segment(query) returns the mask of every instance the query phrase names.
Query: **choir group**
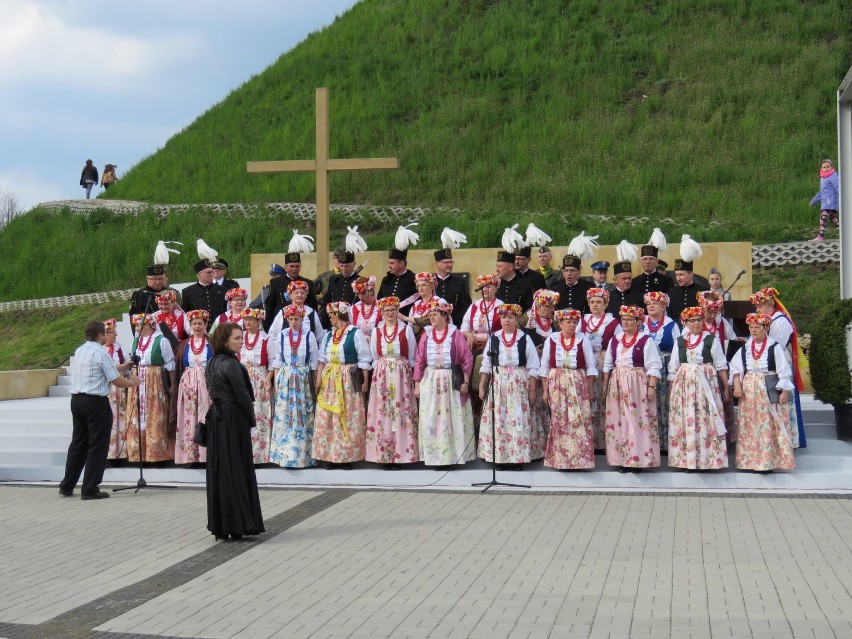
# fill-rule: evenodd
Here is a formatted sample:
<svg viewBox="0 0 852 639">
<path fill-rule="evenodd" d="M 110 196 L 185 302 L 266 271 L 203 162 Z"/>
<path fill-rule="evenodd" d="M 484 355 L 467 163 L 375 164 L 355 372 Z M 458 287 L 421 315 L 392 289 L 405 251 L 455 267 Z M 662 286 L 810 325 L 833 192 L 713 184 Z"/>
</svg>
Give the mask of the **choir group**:
<svg viewBox="0 0 852 639">
<path fill-rule="evenodd" d="M 657 257 L 666 240 L 658 230 L 640 250 L 625 241 L 618 246 L 613 282 L 608 281 L 609 263 L 596 261 L 592 281 L 580 277 L 582 262 L 593 258 L 596 238 L 582 234 L 569 245 L 560 270 L 552 268 L 548 236 L 530 224 L 526 240 L 508 228 L 496 260 L 496 273 L 475 277 L 476 301 L 471 301 L 469 277 L 453 273 L 453 252 L 465 237 L 446 228 L 435 256 L 436 272 L 411 273 L 406 264 L 410 229 L 400 227 L 383 281 L 359 276 L 355 254 L 367 247 L 354 228 L 334 257 L 335 269 L 312 282 L 298 275 L 306 238 L 295 233 L 283 267 L 272 264 L 270 284 L 250 304 L 247 291 L 225 276 L 228 262 L 209 255 L 194 265 L 199 281 L 178 294 L 166 285 L 164 259 L 148 268 L 148 286 L 134 293 L 130 311 L 136 334 L 128 351 L 115 342 L 115 320 L 107 320 L 107 351 L 119 365 L 134 360 L 142 383 L 136 390 L 113 389 L 110 458 L 193 465 L 205 463 L 205 450 L 192 440 L 210 405 L 203 368 L 212 355 L 207 332 L 222 323 L 235 323 L 245 332 L 240 360 L 253 384 L 256 425 L 251 436 L 254 462 L 293 469 L 317 466 L 348 469 L 354 462 L 369 461 L 391 471 L 415 462 L 446 470 L 479 457 L 509 470 L 542 458 L 546 467 L 566 471 L 596 468 L 596 452 L 624 473 L 659 466 L 664 455 L 670 467 L 690 472 L 727 468 L 729 447 L 735 447 L 736 468 L 758 472 L 795 468 L 793 449 L 806 445 L 801 420 L 795 326 L 772 287 L 750 296 L 756 312 L 747 315 L 748 337 L 738 337 L 722 314 L 726 291 L 698 283 L 692 261 L 702 253 L 699 245 L 685 236 L 671 276 Z M 530 268 L 533 244 L 538 244 L 539 269 Z M 636 260 L 643 273 L 632 277 Z"/>
</svg>

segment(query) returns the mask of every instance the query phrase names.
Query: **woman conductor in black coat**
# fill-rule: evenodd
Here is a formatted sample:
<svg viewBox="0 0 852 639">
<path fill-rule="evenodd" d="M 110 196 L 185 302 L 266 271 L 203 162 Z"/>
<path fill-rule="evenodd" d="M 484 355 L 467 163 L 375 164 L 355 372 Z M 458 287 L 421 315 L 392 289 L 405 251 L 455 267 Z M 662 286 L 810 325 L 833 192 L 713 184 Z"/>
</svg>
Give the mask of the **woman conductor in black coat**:
<svg viewBox="0 0 852 639">
<path fill-rule="evenodd" d="M 247 371 L 237 358 L 243 343 L 242 329 L 235 323 L 223 323 L 216 328 L 210 340 L 214 355 L 206 367 L 206 381 L 212 403 L 206 417 L 207 460 L 206 481 L 208 512 L 208 529 L 218 540 L 239 539 L 244 535 L 255 535 L 265 532 L 252 456 L 251 431 L 255 426 L 253 395 Z"/>
</svg>

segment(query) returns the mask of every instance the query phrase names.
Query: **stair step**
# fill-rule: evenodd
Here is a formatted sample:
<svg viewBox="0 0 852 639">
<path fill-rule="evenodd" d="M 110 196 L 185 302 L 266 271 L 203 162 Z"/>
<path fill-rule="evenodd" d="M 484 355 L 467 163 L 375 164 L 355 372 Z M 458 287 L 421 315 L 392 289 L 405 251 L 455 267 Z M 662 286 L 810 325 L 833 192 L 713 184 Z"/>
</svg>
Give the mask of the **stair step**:
<svg viewBox="0 0 852 639">
<path fill-rule="evenodd" d="M 49 387 L 48 392 L 48 397 L 71 397 L 71 389 L 70 385 L 66 386 L 53 386 Z"/>
<path fill-rule="evenodd" d="M 57 379 L 57 386 L 71 386 L 71 375 L 60 375 Z"/>
<path fill-rule="evenodd" d="M 71 440 L 71 430 L 67 428 L 67 432 L 59 433 L 49 433 L 7 434 L 0 432 L 0 451 L 11 450 L 57 451 L 66 452 Z"/>
</svg>

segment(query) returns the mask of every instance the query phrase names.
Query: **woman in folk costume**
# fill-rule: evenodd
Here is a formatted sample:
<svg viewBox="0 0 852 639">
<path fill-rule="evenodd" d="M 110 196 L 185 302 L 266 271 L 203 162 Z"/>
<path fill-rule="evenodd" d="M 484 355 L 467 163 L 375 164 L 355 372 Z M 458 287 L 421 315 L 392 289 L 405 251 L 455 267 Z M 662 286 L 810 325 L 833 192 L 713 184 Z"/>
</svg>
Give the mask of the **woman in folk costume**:
<svg viewBox="0 0 852 639">
<path fill-rule="evenodd" d="M 203 420 L 210 405 L 210 400 L 205 379 L 205 367 L 208 360 L 214 355 L 208 340 L 206 330 L 209 315 L 207 311 L 202 309 L 195 309 L 186 313 L 191 332 L 189 337 L 180 344 L 177 355 L 178 392 L 177 399 L 177 427 L 174 459 L 176 464 L 193 464 L 206 462 L 206 449 L 193 442 L 196 425 Z"/>
<path fill-rule="evenodd" d="M 749 302 L 756 306 L 756 312 L 770 315 L 771 321 L 768 331 L 768 335 L 781 345 L 793 373 L 794 387 L 789 405 L 790 417 L 790 432 L 793 448 L 803 448 L 807 446 L 799 392 L 805 389 L 800 373 L 798 336 L 795 325 L 789 313 L 780 300 L 778 291 L 774 288 L 764 288 L 750 296 Z"/>
<path fill-rule="evenodd" d="M 623 332 L 620 321 L 611 314 L 606 311 L 609 301 L 609 292 L 604 288 L 590 288 L 586 295 L 590 313 L 586 314 L 581 321 L 579 330 L 588 338 L 593 350 L 595 367 L 599 373 L 592 383 L 590 389 L 590 401 L 594 440 L 594 447 L 596 451 L 603 451 L 606 447 L 605 428 L 606 418 L 604 405 L 605 401 L 602 371 L 606 351 L 612 339 L 620 336 Z"/>
<path fill-rule="evenodd" d="M 640 328 L 640 332 L 649 336 L 653 339 L 659 352 L 662 363 L 662 371 L 666 371 L 677 339 L 681 333 L 678 324 L 665 313 L 670 300 L 665 292 L 650 292 L 643 295 L 643 300 L 646 306 L 646 317 Z M 661 455 L 666 453 L 668 446 L 669 416 L 668 389 L 667 384 L 659 384 L 656 389 L 657 418 Z"/>
<path fill-rule="evenodd" d="M 313 444 L 313 455 L 315 459 L 328 462 L 328 468 L 339 467 L 347 470 L 352 468 L 351 463 L 364 460 L 366 419 L 364 396 L 369 390 L 369 372 L 372 367 L 372 359 L 369 347 L 361 332 L 349 323 L 350 306 L 345 302 L 334 302 L 327 305 L 327 312 L 330 318 L 332 330 L 326 334 L 319 355 L 318 375 L 320 380 L 317 398 Z"/>
<path fill-rule="evenodd" d="M 351 305 L 350 310 L 351 324 L 360 330 L 369 345 L 373 330 L 381 319 L 376 300 L 375 291 L 376 276 L 368 277 L 360 277 L 352 283 L 352 288 L 358 297 L 358 301 Z"/>
<path fill-rule="evenodd" d="M 264 309 L 244 308 L 241 313 L 241 320 L 243 324 L 243 344 L 238 357 L 248 372 L 254 397 L 255 427 L 252 432 L 251 439 L 254 464 L 270 463 L 269 455 L 272 421 L 272 397 L 273 374 L 269 364 L 268 337 L 262 328 Z"/>
<path fill-rule="evenodd" d="M 138 357 L 137 369 L 141 383 L 139 387 L 128 389 L 126 444 L 129 462 L 140 461 L 140 431 L 141 435 L 142 462 L 160 462 L 174 459 L 175 445 L 175 435 L 170 424 L 169 407 L 170 403 L 167 385 L 176 393 L 175 374 L 175 357 L 169 341 L 163 336 L 153 315 L 140 314 L 132 316 L 132 321 L 138 332 L 130 351 L 132 357 Z"/>
<path fill-rule="evenodd" d="M 722 347 L 723 353 L 727 353 L 728 344 L 731 340 L 745 342 L 743 338 L 737 337 L 733 327 L 729 321 L 721 315 L 724 303 L 723 297 L 714 291 L 705 291 L 697 294 L 699 305 L 704 310 L 704 318 L 703 331 L 717 337 Z M 729 445 L 736 442 L 737 436 L 737 424 L 732 394 L 729 392 L 722 395 L 726 433 L 726 440 Z M 720 389 L 729 384 L 724 384 L 720 378 Z"/>
<path fill-rule="evenodd" d="M 539 375 L 544 383 L 543 397 L 550 409 L 551 419 L 544 460 L 545 466 L 561 470 L 590 469 L 595 467 L 594 437 L 590 404 L 590 390 L 598 374 L 591 342 L 587 336 L 577 331 L 582 316 L 580 311 L 571 308 L 556 311 L 555 318 L 560 331 L 549 336 L 545 342 Z"/>
<path fill-rule="evenodd" d="M 545 341 L 558 327 L 554 327 L 553 318 L 554 310 L 560 299 L 559 293 L 546 289 L 540 289 L 534 293 L 534 302 L 525 327 L 525 332 L 533 341 L 537 354 L 541 358 Z M 531 455 L 533 460 L 544 458 L 550 424 L 550 412 L 542 392 L 537 392 L 535 400 L 532 404 L 531 447 Z"/>
<path fill-rule="evenodd" d="M 306 304 L 308 293 L 308 282 L 299 280 L 295 280 L 288 285 L 287 292 L 291 303 L 303 312 L 303 331 L 311 331 L 320 346 L 324 341 L 325 333 L 318 313 Z M 289 326 L 288 320 L 281 310 L 271 324 L 268 334 L 270 342 L 278 341 L 281 331 Z"/>
<path fill-rule="evenodd" d="M 228 290 L 225 295 L 225 299 L 228 305 L 229 310 L 221 314 L 215 319 L 210 332 L 212 333 L 220 323 L 232 323 L 236 324 L 242 329 L 244 328 L 242 311 L 246 308 L 248 294 L 245 288 L 234 288 Z"/>
<path fill-rule="evenodd" d="M 409 312 L 408 316 L 400 315 L 399 317 L 410 324 L 419 340 L 424 328 L 430 325 L 430 310 L 433 301 L 447 302 L 441 298 L 434 295 L 434 292 L 437 285 L 437 278 L 433 273 L 427 272 L 415 273 L 415 285 L 420 298 L 409 307 Z M 449 322 L 452 323 L 451 317 Z"/>
<path fill-rule="evenodd" d="M 107 459 L 127 459 L 128 455 L 125 442 L 126 436 L 126 413 L 127 389 L 110 385 L 109 401 L 112 412 L 112 426 Z M 114 363 L 119 372 L 124 373 L 132 367 L 133 363 L 125 353 L 120 343 L 116 342 L 116 321 L 114 317 L 104 320 L 106 332 L 103 347 Z"/>
<path fill-rule="evenodd" d="M 472 411 L 470 401 L 470 382 L 473 365 L 473 356 L 460 330 L 450 324 L 449 316 L 453 306 L 444 301 L 433 300 L 430 315 L 431 325 L 424 328 L 422 337 L 418 343 L 414 366 L 415 396 L 419 398 L 419 448 L 421 460 L 428 466 L 449 468 L 456 464 L 462 464 L 476 457 Z"/>
<path fill-rule="evenodd" d="M 370 347 L 373 354 L 373 369 L 371 391 L 368 404 L 366 436 L 366 462 L 383 463 L 386 470 L 396 470 L 402 464 L 419 462 L 417 422 L 417 405 L 414 393 L 413 369 L 417 344 L 412 328 L 398 319 L 400 299 L 392 295 L 378 301 L 382 322 L 373 331 L 370 342 Z"/>
<path fill-rule="evenodd" d="M 476 277 L 476 287 L 482 291 L 482 299 L 474 302 L 467 310 L 463 318 L 460 329 L 474 356 L 481 355 L 489 335 L 489 330 L 495 332 L 501 329 L 500 319 L 496 309 L 504 303 L 496 297 L 496 291 L 500 281 L 499 275 L 491 274 Z"/>
<path fill-rule="evenodd" d="M 537 384 L 536 379 L 540 366 L 539 356 L 531 338 L 518 328 L 518 321 L 523 312 L 520 306 L 513 304 L 503 304 L 498 309 L 503 329 L 490 337 L 490 346 L 486 348 L 480 370 L 479 394 L 483 404 L 479 433 L 478 456 L 486 461 L 495 461 L 506 468 L 520 470 L 520 465 L 532 461 L 532 406 L 535 402 L 537 394 Z M 495 450 L 492 454 L 492 438 L 496 443 Z M 497 361 L 493 361 L 491 353 L 497 353 Z"/>
<path fill-rule="evenodd" d="M 772 321 L 771 317 L 764 313 L 753 313 L 746 316 L 750 336 L 744 347 L 730 361 L 730 375 L 732 379 L 735 397 L 739 398 L 739 428 L 736 449 L 736 468 L 761 472 L 771 472 L 775 469 L 793 469 L 795 465 L 789 422 L 790 421 L 788 405 L 794 387 L 792 370 L 787 360 L 783 346 L 767 334 Z"/>
<path fill-rule="evenodd" d="M 728 464 L 727 444 L 722 399 L 722 394 L 729 397 L 730 393 L 727 383 L 727 362 L 720 341 L 716 336 L 703 331 L 704 313 L 701 307 L 688 307 L 681 312 L 680 319 L 686 331 L 677 338 L 668 366 L 669 400 L 669 452 L 668 456 L 669 466 L 690 470 L 700 470 L 726 468 Z"/>
<path fill-rule="evenodd" d="M 177 342 L 184 340 L 188 335 L 188 325 L 186 322 L 184 311 L 177 306 L 176 301 L 176 292 L 170 289 L 166 289 L 161 291 L 155 298 L 159 310 L 154 313 L 155 320 L 161 325 L 161 331 L 168 337 L 167 331 L 171 333 Z"/>
<path fill-rule="evenodd" d="M 606 409 L 606 447 L 607 461 L 610 465 L 619 466 L 620 472 L 660 466 L 660 449 L 656 410 L 656 388 L 662 374 L 662 362 L 654 340 L 639 330 L 644 318 L 643 308 L 636 306 L 621 306 L 620 313 L 623 335 L 612 340 L 605 352 L 604 367 L 604 380 Z"/>
<path fill-rule="evenodd" d="M 270 461 L 284 468 L 302 468 L 315 466 L 312 451 L 314 433 L 315 391 L 318 385 L 317 371 L 319 352 L 319 346 L 313 332 L 303 324 L 306 306 L 287 305 L 280 313 L 287 319 L 288 325 L 274 340 L 270 338 L 269 347 L 270 367 L 275 379 L 275 405 L 270 450 Z"/>
</svg>

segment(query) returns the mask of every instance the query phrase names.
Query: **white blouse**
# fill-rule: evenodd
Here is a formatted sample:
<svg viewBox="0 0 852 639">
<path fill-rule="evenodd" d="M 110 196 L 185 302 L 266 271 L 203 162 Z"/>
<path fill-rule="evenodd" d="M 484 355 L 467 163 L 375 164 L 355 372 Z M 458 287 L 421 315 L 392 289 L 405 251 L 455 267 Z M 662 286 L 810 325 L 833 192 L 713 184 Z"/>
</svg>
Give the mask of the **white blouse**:
<svg viewBox="0 0 852 639">
<path fill-rule="evenodd" d="M 572 369 L 577 369 L 578 350 L 582 349 L 585 361 L 585 376 L 597 376 L 598 372 L 596 366 L 593 348 L 588 337 L 581 333 L 576 333 L 574 343 L 570 350 L 565 349 L 562 342 L 562 332 L 552 334 L 545 342 L 538 377 L 547 378 L 550 369 L 551 355 L 555 350 L 555 361 L 557 369 L 567 368 Z"/>
<path fill-rule="evenodd" d="M 345 330 L 345 335 L 341 340 L 337 353 L 336 362 L 340 364 L 345 364 L 345 343 L 349 338 L 349 334 L 354 331 L 354 343 L 357 354 L 357 367 L 366 370 L 372 370 L 372 357 L 369 346 L 361 331 L 348 324 Z M 319 356 L 319 361 L 326 363 L 331 362 L 332 354 L 331 350 L 334 333 L 334 328 L 326 333 Z"/>
<path fill-rule="evenodd" d="M 792 343 L 793 327 L 791 321 L 780 311 L 775 311 L 772 316 L 772 321 L 769 328 L 768 335 L 780 345 L 785 353 L 788 363 L 792 363 Z"/>
<path fill-rule="evenodd" d="M 520 363 L 520 352 L 521 342 L 525 344 L 526 366 L 531 376 L 537 376 L 541 365 L 538 354 L 531 338 L 521 330 L 517 328 L 514 342 L 510 347 L 504 343 L 503 339 L 511 339 L 511 335 L 507 335 L 503 330 L 496 334 L 498 345 L 498 366 L 518 367 Z M 485 348 L 480 373 L 491 374 L 492 370 L 492 362 L 488 347 Z"/>
<path fill-rule="evenodd" d="M 323 344 L 325 333 L 318 315 L 310 306 L 304 306 L 305 314 L 302 323 L 302 331 L 305 332 L 309 331 L 313 332 L 318 344 Z M 276 316 L 271 325 L 269 331 L 269 335 L 270 339 L 278 339 L 283 329 L 289 327 L 288 323 L 283 317 L 283 313 L 279 312 Z"/>
<path fill-rule="evenodd" d="M 792 368 L 786 358 L 782 355 L 786 350 L 772 338 L 766 337 L 767 345 L 757 360 L 753 358 L 752 349 L 753 339 L 749 338 L 743 347 L 745 354 L 745 368 L 743 364 L 743 356 L 740 351 L 735 354 L 730 363 L 730 373 L 732 381 L 735 376 L 744 377 L 746 373 L 756 372 L 764 375 L 771 372 L 768 365 L 770 349 L 775 348 L 775 373 L 780 377 L 776 389 L 781 390 L 794 391 Z"/>
<path fill-rule="evenodd" d="M 652 332 L 648 325 L 649 318 L 647 316 L 640 326 L 640 333 L 649 335 L 653 339 L 659 350 L 663 337 L 665 336 L 666 330 L 669 324 L 674 324 L 671 330 L 671 336 L 675 345 L 681 333 L 679 325 L 671 318 L 667 315 L 664 315 L 661 323 L 656 331 Z"/>
<path fill-rule="evenodd" d="M 401 336 L 404 335 L 406 340 L 408 354 L 407 359 L 410 365 L 414 365 L 417 348 L 417 341 L 411 326 L 401 321 L 398 321 L 396 334 L 393 330 L 388 331 L 390 335 L 393 335 L 393 339 L 389 341 L 386 336 L 387 325 L 383 324 L 373 329 L 370 341 L 370 346 L 373 356 L 374 361 L 380 358 L 401 358 Z M 381 350 L 381 356 L 377 355 L 379 347 Z"/>
<path fill-rule="evenodd" d="M 681 364 L 688 364 L 697 365 L 706 363 L 703 361 L 704 339 L 711 333 L 702 332 L 700 338 L 698 346 L 693 349 L 686 348 L 687 362 L 680 362 L 680 350 L 677 339 L 675 341 L 668 367 L 668 381 L 674 381 L 677 375 L 677 372 Z M 712 364 L 716 371 L 727 370 L 728 366 L 724 351 L 718 337 L 714 336 L 711 348 L 711 354 L 712 360 L 707 364 Z M 689 333 L 684 333 L 684 339 L 694 337 Z"/>
<path fill-rule="evenodd" d="M 426 344 L 427 366 L 435 368 L 451 368 L 452 364 L 451 351 L 453 333 L 457 330 L 456 327 L 448 324 L 446 328 L 446 337 L 441 344 L 437 344 L 433 338 L 434 327 L 430 326 L 424 327 L 422 339 L 427 340 Z"/>
<path fill-rule="evenodd" d="M 463 317 L 461 328 L 462 332 L 480 333 L 484 334 L 488 333 L 488 323 L 493 328 L 495 319 L 497 317 L 496 310 L 503 302 L 496 298 L 493 303 L 486 303 L 482 300 L 476 301 L 468 308 Z M 474 325 L 470 324 L 472 316 Z M 486 315 L 488 315 L 488 322 L 486 320 Z M 474 316 L 474 308 L 476 309 Z"/>
<path fill-rule="evenodd" d="M 293 359 L 292 348 L 290 344 L 290 337 L 291 329 L 287 326 L 274 341 L 270 337 L 268 346 L 269 368 L 277 370 L 286 364 L 290 365 Z M 310 370 L 316 370 L 319 359 L 319 347 L 313 332 L 302 328 L 302 337 L 296 349 L 295 358 L 298 364 L 308 366 Z M 282 344 L 285 346 L 282 354 Z"/>
<path fill-rule="evenodd" d="M 351 323 L 359 329 L 369 344 L 373 330 L 381 320 L 381 314 L 378 308 L 378 304 L 374 301 L 369 318 L 364 313 L 364 303 L 358 300 L 350 309 L 350 315 Z"/>
<path fill-rule="evenodd" d="M 594 316 L 590 313 L 585 315 L 583 325 L 585 328 L 584 334 L 588 336 L 594 353 L 599 353 L 602 349 L 602 342 L 604 333 L 608 326 L 614 321 L 618 324 L 614 331 L 614 338 L 618 338 L 623 332 L 620 322 L 613 317 L 611 313 L 605 313 L 603 320 L 601 322 L 593 332 L 589 330 L 590 321 L 595 321 Z"/>
<path fill-rule="evenodd" d="M 623 340 L 626 335 L 622 335 L 617 338 L 612 338 L 617 340 L 616 355 L 615 361 L 613 361 L 612 350 L 612 342 L 606 350 L 604 361 L 604 373 L 610 373 L 614 367 L 632 367 L 632 358 L 633 352 L 642 336 L 640 332 L 635 335 L 636 340 L 631 344 L 629 348 L 624 349 Z M 649 338 L 645 342 L 643 351 L 645 372 L 649 376 L 659 378 L 661 377 L 662 363 L 659 351 L 654 340 Z"/>
<path fill-rule="evenodd" d="M 154 340 L 158 337 L 162 338 L 159 340 L 161 354 L 164 362 L 163 366 L 167 371 L 175 371 L 175 354 L 169 341 L 158 331 L 150 336 L 152 340 L 144 352 L 141 351 L 138 344 L 135 352 L 140 358 L 140 366 L 150 366 Z"/>
<path fill-rule="evenodd" d="M 267 361 L 270 361 L 268 347 L 269 342 L 267 334 L 260 328 L 256 337 L 257 341 L 253 343 L 253 349 L 246 348 L 250 338 L 248 332 L 244 332 L 243 337 L 243 346 L 240 352 L 240 361 L 245 365 L 251 364 L 260 367 L 264 348 L 267 348 Z"/>
</svg>

